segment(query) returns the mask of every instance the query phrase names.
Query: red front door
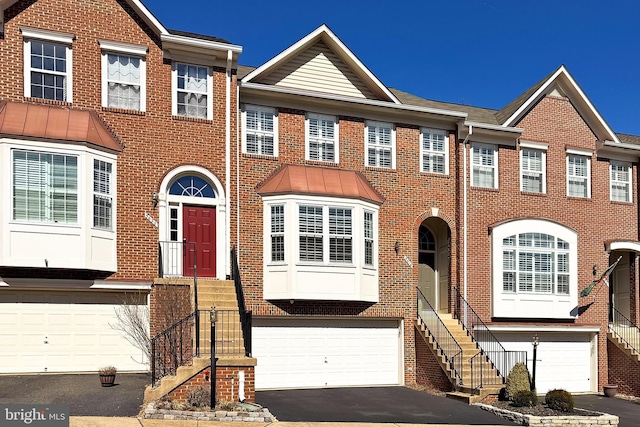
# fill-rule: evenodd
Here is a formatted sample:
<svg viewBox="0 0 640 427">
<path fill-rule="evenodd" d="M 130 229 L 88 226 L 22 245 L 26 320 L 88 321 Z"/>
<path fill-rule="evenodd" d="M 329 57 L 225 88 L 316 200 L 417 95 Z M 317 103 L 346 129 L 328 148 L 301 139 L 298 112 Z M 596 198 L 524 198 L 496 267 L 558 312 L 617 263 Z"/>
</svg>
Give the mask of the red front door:
<svg viewBox="0 0 640 427">
<path fill-rule="evenodd" d="M 183 206 L 183 237 L 189 243 L 195 243 L 197 275 L 201 277 L 216 277 L 216 212 L 214 207 Z M 187 243 L 187 248 L 183 265 L 183 276 L 191 276 L 194 274 L 194 270 L 193 247 Z"/>
</svg>

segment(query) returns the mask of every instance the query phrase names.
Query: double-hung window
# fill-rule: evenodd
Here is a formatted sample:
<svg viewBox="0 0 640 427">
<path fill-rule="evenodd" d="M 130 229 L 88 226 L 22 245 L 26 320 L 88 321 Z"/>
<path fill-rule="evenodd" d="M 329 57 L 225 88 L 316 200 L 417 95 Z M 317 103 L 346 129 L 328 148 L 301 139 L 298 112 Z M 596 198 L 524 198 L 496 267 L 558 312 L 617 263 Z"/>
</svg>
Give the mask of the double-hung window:
<svg viewBox="0 0 640 427">
<path fill-rule="evenodd" d="M 323 208 L 320 206 L 299 206 L 299 246 L 300 260 L 305 261 L 322 262 L 324 258 L 323 217 Z"/>
<path fill-rule="evenodd" d="M 364 211 L 364 266 L 373 266 L 374 262 L 374 213 L 370 211 Z"/>
<path fill-rule="evenodd" d="M 108 230 L 112 230 L 112 200 L 113 196 L 112 179 L 112 164 L 98 159 L 94 159 L 93 179 L 94 177 L 93 187 L 93 227 Z"/>
<path fill-rule="evenodd" d="M 278 156 L 277 145 L 277 115 L 274 108 L 246 105 L 243 111 L 244 133 L 243 142 L 245 153 L 269 156 Z"/>
<path fill-rule="evenodd" d="M 330 263 L 353 263 L 353 249 L 352 244 L 353 232 L 352 209 L 335 207 L 300 205 L 299 210 L 299 253 L 300 261 L 306 261 Z M 328 241 L 328 260 L 325 250 L 324 243 Z"/>
<path fill-rule="evenodd" d="M 536 232 L 527 232 L 505 237 L 502 242 L 503 248 L 503 292 L 529 293 L 569 294 L 569 243 L 552 235 Z"/>
<path fill-rule="evenodd" d="M 316 114 L 308 114 L 306 122 L 306 158 L 309 160 L 324 162 L 338 163 L 338 125 L 336 117 Z"/>
<path fill-rule="evenodd" d="M 72 53 L 71 44 L 73 40 L 73 36 L 69 34 L 26 28 L 21 28 L 24 39 L 24 96 L 56 101 L 72 102 Z"/>
<path fill-rule="evenodd" d="M 632 187 L 631 182 L 631 167 L 630 163 L 623 162 L 611 161 L 610 164 L 610 199 L 613 201 L 630 202 L 632 201 L 631 190 Z"/>
<path fill-rule="evenodd" d="M 365 128 L 366 166 L 384 168 L 395 168 L 395 133 L 392 124 L 388 123 L 372 122 L 367 122 Z"/>
<path fill-rule="evenodd" d="M 472 185 L 476 187 L 491 188 L 498 188 L 498 151 L 496 147 L 491 145 L 479 145 L 475 144 L 471 146 L 471 171 Z"/>
<path fill-rule="evenodd" d="M 212 92 L 211 73 L 208 67 L 189 64 L 178 63 L 174 63 L 173 78 L 173 115 L 190 118 L 205 119 L 212 120 Z"/>
<path fill-rule="evenodd" d="M 520 179 L 521 191 L 535 193 L 546 193 L 546 151 L 539 149 L 524 147 L 523 148 L 521 143 L 520 158 L 521 175 Z"/>
<path fill-rule="evenodd" d="M 353 259 L 352 254 L 352 210 L 345 208 L 337 208 L 329 207 L 329 261 L 333 263 L 351 263 Z"/>
<path fill-rule="evenodd" d="M 61 223 L 74 224 L 78 223 L 78 160 L 77 156 L 13 149 L 12 153 L 13 173 L 13 220 L 46 223 Z"/>
<path fill-rule="evenodd" d="M 591 194 L 590 181 L 590 157 L 585 155 L 568 153 L 567 156 L 567 196 L 583 198 L 590 198 Z"/>
<path fill-rule="evenodd" d="M 140 111 L 146 111 L 146 64 L 145 59 L 147 47 L 99 40 L 102 51 L 102 103 L 103 107 Z"/>
<path fill-rule="evenodd" d="M 271 238 L 271 262 L 283 262 L 285 259 L 285 247 L 284 243 L 285 223 L 284 205 L 273 205 L 271 208 L 271 228 L 270 232 Z"/>
<path fill-rule="evenodd" d="M 424 172 L 448 175 L 448 136 L 446 131 L 430 129 L 421 129 L 420 136 L 420 170 Z"/>
</svg>

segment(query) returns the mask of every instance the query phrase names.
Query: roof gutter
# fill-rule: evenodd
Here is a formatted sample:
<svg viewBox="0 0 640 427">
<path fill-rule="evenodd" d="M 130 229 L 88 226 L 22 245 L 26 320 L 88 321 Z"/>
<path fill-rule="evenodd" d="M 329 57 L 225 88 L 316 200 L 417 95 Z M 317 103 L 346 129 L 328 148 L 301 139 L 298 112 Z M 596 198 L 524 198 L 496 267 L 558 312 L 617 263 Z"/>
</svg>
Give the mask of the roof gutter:
<svg viewBox="0 0 640 427">
<path fill-rule="evenodd" d="M 162 34 L 161 37 L 162 42 L 172 43 L 192 48 L 210 51 L 224 51 L 239 54 L 242 52 L 242 46 L 206 40 L 172 34 Z"/>
</svg>

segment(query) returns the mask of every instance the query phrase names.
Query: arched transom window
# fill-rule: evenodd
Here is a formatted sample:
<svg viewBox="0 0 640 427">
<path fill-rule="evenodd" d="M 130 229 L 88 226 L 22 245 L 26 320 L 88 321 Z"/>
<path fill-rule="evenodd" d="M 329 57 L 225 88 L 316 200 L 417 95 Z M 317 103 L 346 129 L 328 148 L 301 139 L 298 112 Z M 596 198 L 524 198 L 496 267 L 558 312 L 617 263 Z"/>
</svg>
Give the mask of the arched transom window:
<svg viewBox="0 0 640 427">
<path fill-rule="evenodd" d="M 169 190 L 169 194 L 172 195 L 193 197 L 212 198 L 216 198 L 215 190 L 213 188 L 211 184 L 201 177 L 194 175 L 186 175 L 177 179 L 171 186 Z"/>
</svg>

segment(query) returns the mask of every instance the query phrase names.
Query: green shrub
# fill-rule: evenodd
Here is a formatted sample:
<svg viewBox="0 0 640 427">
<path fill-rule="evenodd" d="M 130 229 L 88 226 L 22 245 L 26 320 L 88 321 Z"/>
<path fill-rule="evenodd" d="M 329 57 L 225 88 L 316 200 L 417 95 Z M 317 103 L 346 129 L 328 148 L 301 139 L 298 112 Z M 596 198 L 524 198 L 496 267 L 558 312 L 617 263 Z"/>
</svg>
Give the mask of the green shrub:
<svg viewBox="0 0 640 427">
<path fill-rule="evenodd" d="M 201 408 L 210 406 L 211 400 L 211 396 L 210 387 L 203 386 L 199 386 L 189 390 L 186 397 L 189 406 L 194 407 Z"/>
<path fill-rule="evenodd" d="M 531 377 L 525 363 L 518 363 L 513 366 L 506 379 L 505 398 L 512 401 L 514 397 L 518 392 L 525 391 L 531 391 Z"/>
<path fill-rule="evenodd" d="M 524 406 L 532 407 L 538 405 L 538 399 L 537 394 L 533 391 L 527 390 L 525 391 L 519 391 L 513 396 L 512 401 L 512 405 L 518 407 L 526 407 Z"/>
<path fill-rule="evenodd" d="M 545 397 L 545 403 L 549 408 L 565 412 L 573 412 L 574 404 L 573 398 L 571 394 L 565 390 L 559 389 L 555 389 L 548 392 Z"/>
</svg>

